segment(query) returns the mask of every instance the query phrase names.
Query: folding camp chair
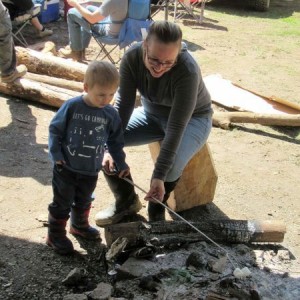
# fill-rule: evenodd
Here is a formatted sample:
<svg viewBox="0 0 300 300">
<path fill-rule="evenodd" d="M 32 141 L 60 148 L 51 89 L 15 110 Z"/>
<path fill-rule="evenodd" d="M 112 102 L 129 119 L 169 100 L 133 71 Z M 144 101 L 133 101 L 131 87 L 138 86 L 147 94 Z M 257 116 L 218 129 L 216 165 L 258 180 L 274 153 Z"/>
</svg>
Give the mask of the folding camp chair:
<svg viewBox="0 0 300 300">
<path fill-rule="evenodd" d="M 174 7 L 174 22 L 176 22 L 176 20 L 181 19 L 185 14 L 189 15 L 197 21 L 197 22 L 202 23 L 204 18 L 204 14 L 205 4 L 206 0 L 175 0 Z M 200 4 L 200 16 L 198 13 L 195 9 L 199 6 Z M 181 9 L 181 11 L 178 11 L 178 5 Z"/>
<path fill-rule="evenodd" d="M 8 0 L 2 0 L 3 4 L 8 8 L 11 18 L 12 24 L 12 35 L 15 41 L 16 41 L 22 45 L 23 46 L 27 48 L 28 44 L 22 32 L 25 27 L 29 24 L 32 19 L 32 18 L 36 17 L 41 13 L 42 9 L 42 5 L 40 4 L 34 4 L 34 6 L 29 8 L 28 4 L 29 5 L 32 6 L 32 2 L 24 2 L 24 10 L 20 12 L 14 10 L 14 5 Z"/>
<path fill-rule="evenodd" d="M 97 43 L 100 47 L 100 51 L 96 58 L 97 59 L 100 57 L 101 60 L 106 58 L 110 60 L 112 63 L 117 64 L 120 62 L 121 58 L 120 52 L 123 50 L 125 51 L 126 47 L 131 46 L 134 42 L 138 42 L 144 40 L 147 32 L 148 28 L 152 22 L 150 18 L 150 0 L 129 0 L 128 5 L 128 11 L 127 16 L 123 22 L 118 37 L 104 36 L 100 36 L 98 32 L 94 30 L 95 26 L 91 26 L 91 33 L 93 37 Z M 119 49 L 119 55 L 117 59 L 112 56 L 113 52 L 117 49 Z"/>
</svg>

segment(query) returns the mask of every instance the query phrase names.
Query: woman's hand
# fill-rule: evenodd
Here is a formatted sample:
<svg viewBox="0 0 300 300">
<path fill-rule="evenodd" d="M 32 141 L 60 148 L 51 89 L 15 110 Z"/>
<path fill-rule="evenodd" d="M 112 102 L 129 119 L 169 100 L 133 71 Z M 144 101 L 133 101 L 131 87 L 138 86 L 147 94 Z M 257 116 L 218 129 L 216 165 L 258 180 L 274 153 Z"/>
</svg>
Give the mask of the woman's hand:
<svg viewBox="0 0 300 300">
<path fill-rule="evenodd" d="M 162 202 L 165 192 L 164 183 L 162 180 L 153 178 L 151 182 L 150 189 L 145 198 L 143 199 L 154 202 L 156 201 L 151 198 L 154 198 Z"/>
</svg>

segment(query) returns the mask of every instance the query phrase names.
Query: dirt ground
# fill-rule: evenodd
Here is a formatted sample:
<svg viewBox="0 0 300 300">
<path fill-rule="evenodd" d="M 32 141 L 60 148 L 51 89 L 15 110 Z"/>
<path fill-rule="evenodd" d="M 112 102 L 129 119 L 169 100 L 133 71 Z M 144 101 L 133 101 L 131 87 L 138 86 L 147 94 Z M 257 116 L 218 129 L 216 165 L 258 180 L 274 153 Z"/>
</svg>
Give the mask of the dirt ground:
<svg viewBox="0 0 300 300">
<path fill-rule="evenodd" d="M 69 292 L 79 292 L 92 289 L 100 280 L 107 280 L 101 258 L 105 244 L 86 244 L 71 237 L 78 254 L 70 257 L 59 256 L 45 245 L 46 229 L 43 224 L 47 211 L 47 206 L 51 199 L 51 166 L 48 156 L 47 143 L 49 122 L 55 113 L 55 109 L 0 94 L 0 192 L 0 299 L 60 299 Z M 218 181 L 214 201 L 207 206 L 193 209 L 190 213 L 194 219 L 205 214 L 211 218 L 218 218 L 272 220 L 282 220 L 288 226 L 282 246 L 290 251 L 292 260 L 287 270 L 293 278 L 300 278 L 300 187 L 299 183 L 300 171 L 299 130 L 294 128 L 267 127 L 258 125 L 240 124 L 227 131 L 213 127 L 209 142 L 218 176 Z M 213 1 L 207 4 L 205 12 L 205 22 L 200 26 L 190 19 L 180 21 L 188 47 L 199 62 L 203 75 L 218 73 L 224 77 L 247 88 L 268 96 L 274 95 L 278 97 L 299 103 L 300 85 L 299 31 L 293 33 L 287 20 L 293 16 L 300 18 L 300 3 L 296 1 L 271 1 L 270 12 L 260 13 L 250 11 L 237 1 Z M 153 167 L 147 145 L 126 149 L 129 164 L 134 178 L 137 184 L 147 189 Z M 82 266 L 86 268 L 90 274 L 84 288 L 71 289 L 60 283 L 73 268 Z M 90 222 L 96 212 L 110 204 L 111 196 L 101 174 L 100 176 Z M 54 30 L 54 35 L 50 39 L 59 47 L 67 44 L 67 28 L 64 20 L 46 25 Z M 94 59 L 96 45 L 93 41 L 87 55 L 89 59 Z M 146 217 L 146 202 L 140 215 Z M 39 41 L 29 36 L 29 41 L 33 43 Z M 154 19 L 162 18 L 164 13 L 159 13 Z M 145 196 L 138 191 L 141 200 Z M 181 299 L 196 299 L 184 297 Z"/>
</svg>

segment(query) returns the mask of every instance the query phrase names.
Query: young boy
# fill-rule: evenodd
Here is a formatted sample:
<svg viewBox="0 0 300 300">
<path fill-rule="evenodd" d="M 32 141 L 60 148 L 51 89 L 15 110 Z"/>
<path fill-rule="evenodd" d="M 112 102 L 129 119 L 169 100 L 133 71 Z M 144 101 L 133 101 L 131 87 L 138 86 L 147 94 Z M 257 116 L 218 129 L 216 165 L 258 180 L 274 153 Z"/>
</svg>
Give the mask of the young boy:
<svg viewBox="0 0 300 300">
<path fill-rule="evenodd" d="M 54 194 L 53 201 L 49 206 L 49 224 L 47 240 L 47 244 L 60 254 L 67 254 L 74 251 L 72 243 L 67 237 L 65 227 L 70 214 L 71 216 L 70 233 L 88 239 L 100 239 L 100 234 L 98 230 L 90 226 L 88 220 L 92 200 L 92 194 L 96 186 L 98 174 L 102 167 L 102 161 L 106 146 L 115 161 L 117 169 L 120 170 L 119 177 L 128 176 L 130 172 L 125 160 L 123 133 L 120 117 L 115 109 L 109 104 L 113 98 L 119 83 L 119 75 L 115 66 L 110 63 L 102 61 L 94 61 L 88 66 L 84 80 L 84 88 L 85 94 L 66 101 L 61 107 L 52 120 L 49 129 L 49 153 L 54 165 L 52 185 Z"/>
</svg>

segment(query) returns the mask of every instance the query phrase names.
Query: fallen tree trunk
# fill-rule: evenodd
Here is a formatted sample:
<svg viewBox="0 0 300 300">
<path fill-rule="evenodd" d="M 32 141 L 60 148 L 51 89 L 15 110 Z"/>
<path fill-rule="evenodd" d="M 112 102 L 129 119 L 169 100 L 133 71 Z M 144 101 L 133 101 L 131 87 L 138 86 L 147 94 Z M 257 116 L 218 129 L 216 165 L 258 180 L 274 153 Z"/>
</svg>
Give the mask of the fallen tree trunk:
<svg viewBox="0 0 300 300">
<path fill-rule="evenodd" d="M 105 228 L 105 236 L 108 247 L 119 237 L 126 237 L 128 240 L 128 246 L 134 247 L 144 245 L 149 242 L 158 246 L 166 246 L 206 240 L 207 241 L 206 237 L 197 232 L 189 225 L 182 221 L 171 221 L 165 222 L 146 223 L 140 222 L 123 223 L 107 226 Z M 217 242 L 241 243 L 264 242 L 282 242 L 286 231 L 286 226 L 280 221 L 236 220 L 213 220 L 211 221 L 205 221 L 191 222 L 194 226 L 213 240 Z"/>
<path fill-rule="evenodd" d="M 83 92 L 83 83 L 78 82 L 76 81 L 58 78 L 45 75 L 43 75 L 27 72 L 24 77 L 25 78 L 35 81 L 44 83 L 70 90 L 79 92 Z"/>
<path fill-rule="evenodd" d="M 29 49 L 21 47 L 16 47 L 16 49 L 18 64 L 25 64 L 27 67 L 29 72 L 47 75 L 55 77 L 61 78 L 83 82 L 85 72 L 87 68 L 87 65 L 62 58 L 50 55 Z"/>
<path fill-rule="evenodd" d="M 36 82 L 25 78 L 21 78 L 12 84 L 7 84 L 0 82 L 0 92 L 20 98 L 45 104 L 54 107 L 58 108 L 67 100 L 76 96 L 80 95 L 81 93 L 43 83 Z"/>
<path fill-rule="evenodd" d="M 215 112 L 213 115 L 213 125 L 224 129 L 228 129 L 232 123 L 252 123 L 270 126 L 296 126 L 296 127 L 300 126 L 300 114 L 288 114 L 290 115 L 284 114 L 281 115 L 277 114 L 262 114 L 247 112 Z"/>
</svg>

